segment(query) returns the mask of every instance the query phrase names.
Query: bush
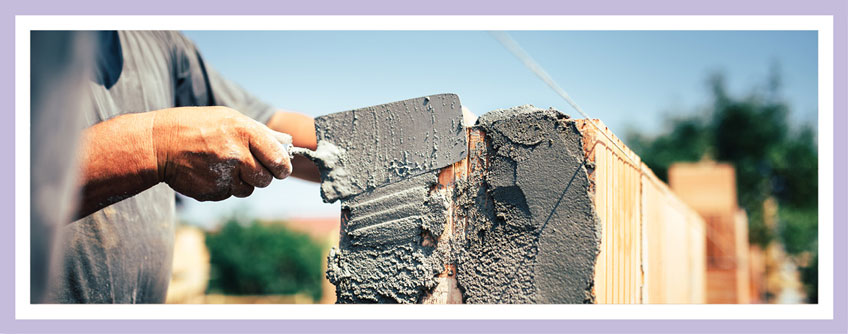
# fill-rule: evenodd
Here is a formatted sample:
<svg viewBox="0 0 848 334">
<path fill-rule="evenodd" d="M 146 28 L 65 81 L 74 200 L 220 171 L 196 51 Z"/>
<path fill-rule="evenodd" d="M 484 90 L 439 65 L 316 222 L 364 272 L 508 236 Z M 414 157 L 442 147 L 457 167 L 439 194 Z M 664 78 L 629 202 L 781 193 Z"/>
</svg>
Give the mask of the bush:
<svg viewBox="0 0 848 334">
<path fill-rule="evenodd" d="M 306 235 L 292 231 L 281 224 L 263 224 L 255 221 L 245 224 L 240 223 L 235 219 L 230 219 L 218 232 L 207 234 L 206 243 L 210 253 L 211 270 L 208 292 L 241 295 L 291 294 L 302 293 L 309 294 L 315 301 L 321 298 L 322 290 L 323 268 L 322 264 L 323 248 Z"/>
</svg>

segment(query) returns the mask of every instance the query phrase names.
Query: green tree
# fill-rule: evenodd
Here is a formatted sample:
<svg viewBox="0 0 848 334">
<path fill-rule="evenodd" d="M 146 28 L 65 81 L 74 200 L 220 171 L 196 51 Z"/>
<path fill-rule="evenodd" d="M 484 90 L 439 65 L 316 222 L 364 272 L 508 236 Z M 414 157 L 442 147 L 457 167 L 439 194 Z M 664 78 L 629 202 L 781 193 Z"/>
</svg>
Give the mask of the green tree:
<svg viewBox="0 0 848 334">
<path fill-rule="evenodd" d="M 233 218 L 228 221 L 218 232 L 207 234 L 206 243 L 210 253 L 211 272 L 208 291 L 240 295 L 287 294 L 306 293 L 316 300 L 320 299 L 322 292 L 323 269 L 322 260 L 324 253 L 322 247 L 305 234 L 293 232 L 281 224 L 264 224 L 254 220 L 244 225 Z"/>
<path fill-rule="evenodd" d="M 705 158 L 733 164 L 736 171 L 738 201 L 749 215 L 749 238 L 752 243 L 764 246 L 776 239 L 782 243 L 789 254 L 797 257 L 806 254 L 813 258 L 801 271 L 811 300 L 815 300 L 817 289 L 817 251 L 818 157 L 815 131 L 810 124 L 790 124 L 788 117 L 790 110 L 780 94 L 780 77 L 775 70 L 766 81 L 765 89 L 755 90 L 739 98 L 728 93 L 722 74 L 715 74 L 708 80 L 712 103 L 698 112 L 684 114 L 668 120 L 669 131 L 654 137 L 638 133 L 630 133 L 627 138 L 628 144 L 661 179 L 667 180 L 668 166 L 677 161 L 697 161 Z M 763 203 L 769 197 L 776 198 L 779 205 L 777 229 L 773 231 L 764 226 Z"/>
</svg>

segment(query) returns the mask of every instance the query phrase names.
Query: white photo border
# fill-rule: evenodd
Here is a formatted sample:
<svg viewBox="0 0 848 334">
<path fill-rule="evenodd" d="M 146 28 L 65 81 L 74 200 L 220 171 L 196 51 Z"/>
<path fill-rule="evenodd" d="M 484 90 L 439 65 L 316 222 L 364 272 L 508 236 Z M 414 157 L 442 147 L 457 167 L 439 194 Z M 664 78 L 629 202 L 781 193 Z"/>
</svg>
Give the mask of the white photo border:
<svg viewBox="0 0 848 334">
<path fill-rule="evenodd" d="M 473 16 L 458 15 L 432 16 L 337 16 L 178 16 L 174 15 L 156 16 L 40 16 L 18 15 L 15 20 L 15 180 L 15 240 L 15 319 L 22 319 L 833 319 L 833 200 L 834 154 L 833 131 L 834 100 L 833 47 L 833 16 L 774 15 L 762 16 L 739 15 L 717 16 L 708 15 L 650 16 L 625 15 L 621 16 L 507 16 L 495 15 Z M 711 30 L 805 30 L 818 32 L 818 133 L 819 155 L 819 304 L 767 305 L 165 305 L 62 305 L 30 303 L 30 182 L 19 182 L 30 179 L 30 34 L 32 30 L 385 30 L 484 30 L 583 30 L 684 30 L 688 31 Z"/>
</svg>

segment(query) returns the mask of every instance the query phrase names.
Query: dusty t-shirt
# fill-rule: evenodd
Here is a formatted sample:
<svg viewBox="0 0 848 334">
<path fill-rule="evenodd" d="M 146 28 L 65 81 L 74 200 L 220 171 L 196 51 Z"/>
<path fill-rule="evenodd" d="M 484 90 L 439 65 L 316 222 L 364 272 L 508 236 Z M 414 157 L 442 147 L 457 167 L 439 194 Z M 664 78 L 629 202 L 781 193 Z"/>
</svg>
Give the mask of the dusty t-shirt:
<svg viewBox="0 0 848 334">
<path fill-rule="evenodd" d="M 48 302 L 72 303 L 164 303 L 170 277 L 174 242 L 175 210 L 175 193 L 166 184 L 162 183 L 65 226 L 61 234 L 59 265 L 48 289 Z M 96 54 L 96 73 L 87 88 L 93 107 L 84 113 L 88 127 L 122 114 L 144 112 L 173 107 L 221 105 L 233 108 L 265 124 L 274 112 L 271 107 L 255 98 L 233 83 L 223 78 L 207 66 L 191 41 L 178 32 L 154 31 L 98 32 L 100 41 Z"/>
</svg>

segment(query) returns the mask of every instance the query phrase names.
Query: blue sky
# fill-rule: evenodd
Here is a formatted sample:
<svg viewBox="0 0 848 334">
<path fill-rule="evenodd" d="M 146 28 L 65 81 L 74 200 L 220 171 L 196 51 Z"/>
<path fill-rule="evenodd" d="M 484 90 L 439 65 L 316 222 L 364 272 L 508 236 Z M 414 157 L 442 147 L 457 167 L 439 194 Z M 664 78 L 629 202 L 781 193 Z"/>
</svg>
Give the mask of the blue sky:
<svg viewBox="0 0 848 334">
<path fill-rule="evenodd" d="M 194 41 L 208 64 L 258 97 L 277 107 L 298 111 L 314 116 L 437 93 L 457 93 L 464 106 L 479 115 L 492 110 L 526 104 L 544 108 L 552 107 L 576 117 L 577 113 L 492 37 L 484 31 L 259 31 L 190 31 L 184 33 Z M 709 74 L 719 71 L 724 72 L 730 93 L 741 95 L 761 86 L 773 65 L 779 66 L 783 82 L 783 96 L 791 107 L 793 120 L 815 124 L 817 112 L 817 36 L 815 32 L 797 31 L 519 31 L 510 34 L 569 94 L 592 117 L 601 119 L 620 137 L 633 130 L 650 133 L 662 132 L 665 116 L 676 113 L 691 112 L 708 101 L 706 79 Z M 338 216 L 339 204 L 322 204 L 317 185 L 297 180 L 282 180 L 264 189 L 257 189 L 251 197 L 212 203 L 200 203 L 189 199 L 180 214 L 182 219 L 194 224 L 212 226 L 223 217 L 239 212 L 244 215 L 268 219 L 304 216 Z"/>
</svg>

